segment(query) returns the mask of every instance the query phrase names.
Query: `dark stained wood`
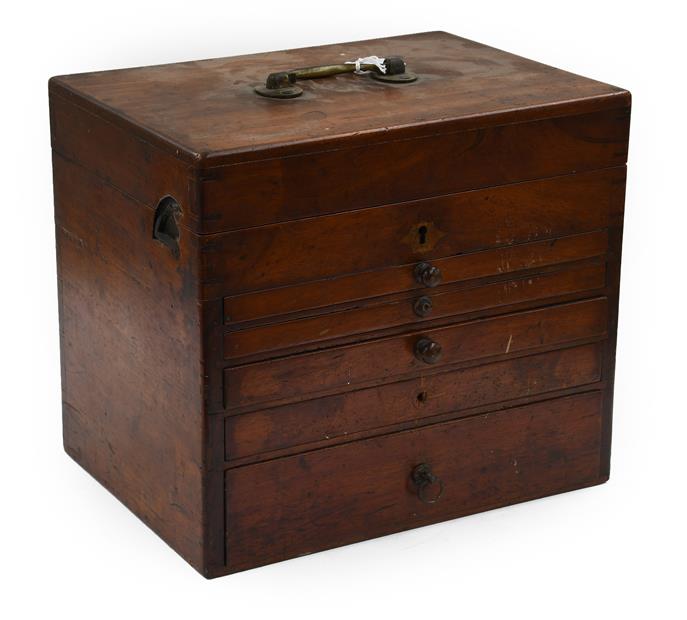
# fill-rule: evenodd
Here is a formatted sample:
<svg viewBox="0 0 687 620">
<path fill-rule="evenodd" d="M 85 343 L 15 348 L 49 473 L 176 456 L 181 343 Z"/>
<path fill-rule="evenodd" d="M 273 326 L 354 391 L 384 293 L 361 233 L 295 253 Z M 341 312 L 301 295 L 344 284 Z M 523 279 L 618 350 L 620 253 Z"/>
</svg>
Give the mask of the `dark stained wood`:
<svg viewBox="0 0 687 620">
<path fill-rule="evenodd" d="M 355 334 L 359 335 L 393 326 L 405 325 L 416 330 L 429 320 L 537 300 L 541 303 L 547 299 L 571 293 L 601 291 L 605 285 L 605 264 L 587 264 L 538 276 L 533 275 L 461 290 L 434 289 L 423 293 L 423 297 L 431 303 L 431 312 L 425 317 L 417 316 L 414 306 L 418 296 L 390 302 L 373 304 L 358 308 L 303 319 L 274 323 L 261 327 L 227 333 L 224 337 L 224 355 L 227 360 Z"/>
<path fill-rule="evenodd" d="M 65 158 L 85 166 L 105 182 L 116 187 L 124 193 L 153 208 L 164 195 L 173 195 L 183 206 L 183 214 L 180 224 L 193 228 L 197 227 L 195 173 L 190 165 L 180 161 L 173 156 L 154 147 L 143 139 L 133 135 L 117 125 L 103 120 L 99 115 L 89 112 L 54 93 L 50 95 L 51 137 L 53 149 Z"/>
<path fill-rule="evenodd" d="M 198 259 L 197 239 L 183 236 L 180 262 L 173 258 L 168 248 L 152 240 L 153 214 L 83 169 L 55 154 L 53 161 L 60 312 L 64 447 L 67 452 L 200 571 L 204 569 L 203 488 L 203 443 L 200 322 L 198 315 L 198 282 L 193 279 Z"/>
<path fill-rule="evenodd" d="M 603 414 L 602 437 L 602 473 L 606 478 L 610 477 L 614 387 L 616 356 L 619 298 L 624 214 L 624 199 L 611 214 L 611 225 L 609 229 L 609 250 L 607 258 L 607 286 L 609 294 L 608 332 L 609 336 L 605 348 L 605 356 L 603 370 L 603 376 L 609 387 L 605 392 L 605 398 Z M 621 188 L 625 189 L 624 183 Z"/>
<path fill-rule="evenodd" d="M 204 232 L 219 232 L 436 196 L 491 186 L 623 165 L 627 158 L 626 148 L 629 128 L 627 107 L 585 115 L 506 125 L 402 141 L 383 142 L 362 147 L 325 151 L 280 159 L 273 158 L 214 169 L 204 174 L 202 183 Z"/>
<path fill-rule="evenodd" d="M 496 507 L 603 482 L 599 472 L 602 394 L 594 392 L 585 394 L 370 439 L 267 462 L 228 470 L 225 477 L 228 570 L 232 572 Z M 412 469 L 425 462 L 444 483 L 444 494 L 432 505 L 421 503 L 410 480 Z"/>
<path fill-rule="evenodd" d="M 630 118 L 616 111 L 629 109 L 630 98 L 627 92 L 443 33 L 428 34 L 244 57 L 59 77 L 51 80 L 51 92 L 95 111 L 104 118 L 194 165 L 223 167 L 203 175 L 200 232 L 216 232 L 324 213 L 390 203 L 487 186 L 624 164 Z M 303 62 L 332 54 L 366 55 L 371 46 L 406 49 L 425 77 L 418 83 L 404 87 L 384 85 L 368 79 L 341 78 L 312 82 L 310 95 L 293 101 L 269 101 L 254 94 L 251 87 L 283 61 Z M 346 175 L 346 191 L 338 187 L 342 175 Z"/>
<path fill-rule="evenodd" d="M 360 431 L 378 430 L 403 422 L 428 423 L 425 419 L 449 412 L 469 412 L 471 408 L 528 397 L 539 396 L 553 391 L 591 384 L 601 379 L 601 343 L 558 350 L 495 363 L 432 375 L 290 405 L 228 417 L 225 424 L 227 461 L 297 446 L 305 450 L 305 444 L 326 441 L 334 444 Z"/>
<path fill-rule="evenodd" d="M 53 80 L 52 89 L 75 93 L 120 116 L 171 150 L 183 148 L 182 155 L 189 158 L 199 155 L 216 165 L 230 161 L 246 161 L 252 152 L 262 159 L 266 150 L 282 147 L 278 154 L 283 156 L 305 145 L 330 146 L 334 139 L 388 140 L 399 130 L 408 132 L 408 127 L 421 125 L 424 132 L 445 133 L 463 121 L 475 125 L 497 115 L 500 122 L 512 122 L 629 105 L 627 91 L 572 74 L 445 33 L 435 32 L 406 36 L 244 56 L 67 76 Z M 402 55 L 421 78 L 417 83 L 405 86 L 391 86 L 349 75 L 306 83 L 307 96 L 286 102 L 258 98 L 251 89 L 271 72 L 371 55 Z"/>
<path fill-rule="evenodd" d="M 351 302 L 413 290 L 422 289 L 412 274 L 417 262 L 408 264 L 309 282 L 303 284 L 226 297 L 224 301 L 224 319 L 226 323 L 254 322 L 268 317 L 299 312 L 307 316 L 331 310 L 351 307 Z M 432 259 L 431 264 L 440 269 L 444 284 L 489 277 L 497 277 L 506 274 L 544 268 L 566 262 L 605 256 L 608 242 L 606 229 L 594 232 L 548 240 L 521 244 L 445 258 Z"/>
<path fill-rule="evenodd" d="M 424 34 L 243 57 L 52 78 L 49 88 L 54 175 L 65 450 L 203 574 L 210 577 L 414 526 L 604 481 L 609 474 L 613 384 L 630 93 L 443 33 Z M 277 101 L 256 97 L 251 88 L 270 71 L 370 54 L 403 54 L 421 80 L 405 87 L 350 76 L 307 82 L 300 100 Z M 446 482 L 446 494 L 432 507 L 418 502 L 410 472 L 424 461 Z M 152 237 L 159 200 L 172 196 L 181 214 L 167 232 L 178 239 L 178 254 Z M 420 264 L 440 278 L 422 283 L 415 268 Z"/>
<path fill-rule="evenodd" d="M 452 363 L 504 354 L 512 354 L 537 347 L 558 346 L 578 340 L 606 336 L 607 306 L 605 297 L 592 300 L 562 305 L 497 317 L 371 342 L 229 368 L 225 372 L 225 404 L 227 408 L 247 407 L 270 402 L 286 402 L 301 399 L 306 394 L 316 395 L 328 391 L 349 391 L 359 384 L 386 381 L 392 378 L 439 368 Z M 440 343 L 444 350 L 441 360 L 438 364 L 425 364 L 414 357 L 413 348 L 420 337 L 428 337 Z"/>
<path fill-rule="evenodd" d="M 207 296 L 214 297 L 211 293 L 229 291 L 233 294 L 287 285 L 419 261 L 424 261 L 491 248 L 594 231 L 608 227 L 609 214 L 622 191 L 614 182 L 625 177 L 624 167 L 595 172 L 399 204 L 378 208 L 207 237 L 203 238 L 203 257 L 205 273 L 210 281 L 205 287 Z M 419 244 L 421 227 L 424 244 Z"/>
</svg>

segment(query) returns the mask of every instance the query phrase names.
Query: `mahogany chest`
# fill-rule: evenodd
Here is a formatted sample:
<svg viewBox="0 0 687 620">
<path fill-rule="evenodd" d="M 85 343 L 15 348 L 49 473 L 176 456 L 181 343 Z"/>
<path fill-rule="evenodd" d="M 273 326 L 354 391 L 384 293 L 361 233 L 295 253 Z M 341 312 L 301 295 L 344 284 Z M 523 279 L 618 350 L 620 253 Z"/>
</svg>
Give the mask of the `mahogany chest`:
<svg viewBox="0 0 687 620">
<path fill-rule="evenodd" d="M 608 479 L 624 195 L 631 101 L 629 92 L 441 32 L 322 47 L 53 78 L 49 83 L 59 289 L 65 450 L 206 577 L 212 577 L 484 510 L 601 483 Z"/>
</svg>

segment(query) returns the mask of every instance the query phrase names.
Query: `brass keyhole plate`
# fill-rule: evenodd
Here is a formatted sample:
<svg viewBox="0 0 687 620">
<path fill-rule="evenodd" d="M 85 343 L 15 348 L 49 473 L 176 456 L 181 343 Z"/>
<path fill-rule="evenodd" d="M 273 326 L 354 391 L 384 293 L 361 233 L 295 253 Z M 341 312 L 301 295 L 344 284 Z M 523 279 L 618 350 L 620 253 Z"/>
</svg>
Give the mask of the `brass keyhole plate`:
<svg viewBox="0 0 687 620">
<path fill-rule="evenodd" d="M 432 250 L 436 247 L 439 242 L 445 235 L 433 222 L 425 221 L 421 221 L 414 224 L 403 238 L 402 242 L 410 247 L 413 252 L 417 254 L 423 254 Z"/>
</svg>

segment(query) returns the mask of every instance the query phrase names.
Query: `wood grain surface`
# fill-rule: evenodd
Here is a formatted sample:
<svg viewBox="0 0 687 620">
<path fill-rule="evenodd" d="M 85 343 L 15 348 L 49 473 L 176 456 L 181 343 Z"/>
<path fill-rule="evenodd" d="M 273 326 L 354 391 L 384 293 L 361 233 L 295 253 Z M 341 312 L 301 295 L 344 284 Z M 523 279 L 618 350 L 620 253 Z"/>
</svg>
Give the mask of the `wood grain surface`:
<svg viewBox="0 0 687 620">
<path fill-rule="evenodd" d="M 153 213 L 107 185 L 81 167 L 55 155 L 53 160 L 60 313 L 64 449 L 71 456 L 200 571 L 204 570 L 203 483 L 203 424 L 201 327 L 197 301 L 197 239 L 182 237 L 182 259 L 178 262 L 166 247 L 152 239 Z"/>
<path fill-rule="evenodd" d="M 414 278 L 416 262 L 308 282 L 301 284 L 230 296 L 224 298 L 224 322 L 228 324 L 258 323 L 277 315 L 308 316 L 338 309 L 357 307 L 363 300 L 413 291 L 419 295 L 425 287 Z M 519 272 L 537 271 L 563 263 L 606 256 L 609 236 L 605 230 L 560 238 L 520 244 L 444 258 L 431 258 L 431 265 L 441 270 L 443 284 L 449 284 L 485 278 L 496 278 Z"/>
<path fill-rule="evenodd" d="M 378 303 L 371 303 L 363 307 L 283 322 L 277 322 L 254 328 L 226 333 L 224 337 L 224 355 L 226 359 L 235 359 L 258 354 L 276 355 L 279 350 L 354 335 L 361 337 L 377 330 L 405 326 L 409 329 L 416 330 L 428 322 L 448 317 L 458 317 L 463 314 L 496 309 L 529 302 L 542 304 L 553 298 L 576 293 L 602 293 L 606 282 L 605 265 L 597 263 L 571 267 L 541 275 L 533 275 L 456 290 L 444 288 L 424 291 L 423 299 L 432 303 L 432 311 L 425 317 L 419 317 L 414 309 L 419 296 Z"/>
<path fill-rule="evenodd" d="M 203 232 L 219 232 L 448 194 L 487 187 L 622 165 L 626 162 L 629 125 L 628 107 L 594 113 L 466 130 L 458 133 L 443 133 L 420 138 L 373 143 L 352 147 L 348 142 L 343 147 L 279 159 L 274 157 L 215 168 L 201 174 Z"/>
<path fill-rule="evenodd" d="M 631 99 L 628 92 L 444 33 L 423 34 L 240 57 L 58 77 L 49 82 L 54 178 L 65 450 L 207 578 L 383 534 L 604 481 L 609 475 L 620 262 Z M 421 79 L 411 85 L 390 85 L 351 75 L 305 83 L 303 98 L 286 102 L 259 98 L 251 89 L 272 71 L 369 55 L 402 55 Z M 426 507 L 409 480 L 413 466 L 427 462 L 446 485 L 441 501 Z M 171 221 L 174 252 L 154 236 L 159 203 L 179 206 Z M 436 289 L 419 282 L 414 271 L 421 261 L 442 272 Z M 419 316 L 415 305 L 422 295 L 432 311 Z M 435 343 L 421 355 L 415 349 L 423 338 Z M 436 363 L 427 363 L 438 344 L 444 350 Z"/>
<path fill-rule="evenodd" d="M 319 442 L 336 443 L 365 431 L 379 430 L 404 422 L 427 423 L 427 418 L 449 413 L 456 417 L 467 414 L 476 407 L 538 396 L 554 391 L 591 384 L 601 379 L 602 344 L 591 344 L 426 376 L 375 387 L 245 414 L 227 417 L 225 425 L 226 460 L 235 460 L 279 450 Z"/>
<path fill-rule="evenodd" d="M 622 167 L 605 170 L 391 205 L 336 215 L 203 237 L 202 246 L 206 296 L 211 298 L 221 291 L 232 295 L 366 271 L 544 239 L 550 239 L 604 229 L 623 194 L 620 182 L 626 177 Z"/>
<path fill-rule="evenodd" d="M 55 91 L 76 92 L 101 108 L 115 113 L 171 149 L 180 149 L 187 158 L 201 156 L 222 162 L 232 155 L 244 162 L 250 155 L 278 146 L 296 148 L 337 138 L 359 136 L 360 140 L 387 139 L 398 129 L 421 126 L 426 133 L 436 124 L 499 115 L 501 120 L 568 115 L 572 109 L 583 110 L 627 106 L 628 98 L 626 91 L 445 33 L 433 32 L 413 35 L 235 57 L 57 77 L 51 85 Z M 253 93 L 253 86 L 264 81 L 269 72 L 354 59 L 373 53 L 380 56 L 401 55 L 421 78 L 418 82 L 404 86 L 383 84 L 369 79 L 349 75 L 308 82 L 305 96 L 295 100 L 279 101 L 262 98 Z"/>
<path fill-rule="evenodd" d="M 518 352 L 539 347 L 558 346 L 584 339 L 604 337 L 607 329 L 607 302 L 604 297 L 591 300 L 555 306 L 449 326 L 376 341 L 229 368 L 225 370 L 225 403 L 227 408 L 242 408 L 269 402 L 287 402 L 301 399 L 308 394 L 315 395 L 329 391 L 349 391 L 359 384 L 381 382 L 413 373 L 421 374 L 454 363 Z M 427 364 L 417 359 L 413 352 L 415 344 L 420 337 L 427 337 L 440 343 L 443 348 L 443 356 L 437 364 Z"/>
<path fill-rule="evenodd" d="M 225 477 L 226 500 L 227 568 L 232 572 L 500 506 L 603 482 L 600 467 L 601 392 L 591 393 L 436 425 L 228 470 Z M 443 482 L 445 492 L 437 503 L 427 505 L 419 500 L 409 477 L 414 467 L 425 462 Z"/>
</svg>

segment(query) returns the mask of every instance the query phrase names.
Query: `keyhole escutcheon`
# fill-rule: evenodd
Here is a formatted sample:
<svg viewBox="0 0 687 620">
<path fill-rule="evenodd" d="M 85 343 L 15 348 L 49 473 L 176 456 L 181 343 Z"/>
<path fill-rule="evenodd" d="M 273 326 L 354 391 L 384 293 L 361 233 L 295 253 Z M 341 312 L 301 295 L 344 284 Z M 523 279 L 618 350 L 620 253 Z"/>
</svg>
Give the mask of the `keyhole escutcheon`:
<svg viewBox="0 0 687 620">
<path fill-rule="evenodd" d="M 418 239 L 419 245 L 424 245 L 427 243 L 427 239 L 428 227 L 425 225 L 421 225 L 418 229 Z"/>
<path fill-rule="evenodd" d="M 409 246 L 414 253 L 420 254 L 424 254 L 435 249 L 437 245 L 446 234 L 435 225 L 432 221 L 421 220 L 414 222 L 409 226 L 405 235 L 401 241 Z"/>
</svg>

